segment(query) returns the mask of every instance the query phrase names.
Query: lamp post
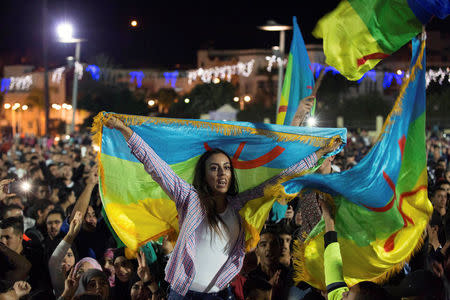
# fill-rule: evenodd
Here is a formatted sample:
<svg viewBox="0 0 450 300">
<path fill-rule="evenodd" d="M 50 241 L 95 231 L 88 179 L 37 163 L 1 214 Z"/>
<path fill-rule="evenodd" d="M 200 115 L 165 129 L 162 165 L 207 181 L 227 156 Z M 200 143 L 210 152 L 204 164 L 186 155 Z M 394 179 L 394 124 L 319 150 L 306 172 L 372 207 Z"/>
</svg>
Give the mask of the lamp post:
<svg viewBox="0 0 450 300">
<path fill-rule="evenodd" d="M 258 26 L 259 29 L 266 31 L 280 31 L 279 44 L 279 54 L 280 58 L 278 66 L 278 79 L 277 100 L 276 113 L 278 113 L 279 106 L 281 98 L 282 87 L 283 81 L 283 66 L 282 62 L 284 57 L 285 45 L 285 31 L 293 29 L 292 27 L 287 25 L 278 24 L 275 20 L 269 20 L 266 24 L 262 26 Z"/>
<path fill-rule="evenodd" d="M 20 133 L 20 131 L 21 117 L 20 111 L 18 111 L 21 107 L 22 111 L 24 111 L 28 110 L 29 106 L 25 104 L 26 105 L 22 105 L 19 103 L 9 104 L 11 103 L 5 103 L 4 105 L 4 109 L 7 110 L 11 109 L 11 120 L 12 134 L 14 138 L 17 133 Z M 19 122 L 17 122 L 17 118 L 16 113 L 18 112 L 19 114 Z"/>
<path fill-rule="evenodd" d="M 85 39 L 75 38 L 72 36 L 73 32 L 73 28 L 71 24 L 67 23 L 63 23 L 57 27 L 57 31 L 59 38 L 59 42 L 64 43 L 75 43 L 76 45 L 75 51 L 74 68 L 74 73 L 72 95 L 72 110 L 73 108 L 72 121 L 70 131 L 73 134 L 75 130 L 75 120 L 77 105 L 78 78 L 76 71 L 77 64 L 79 63 L 80 57 L 81 46 L 81 42 L 86 41 Z"/>
</svg>

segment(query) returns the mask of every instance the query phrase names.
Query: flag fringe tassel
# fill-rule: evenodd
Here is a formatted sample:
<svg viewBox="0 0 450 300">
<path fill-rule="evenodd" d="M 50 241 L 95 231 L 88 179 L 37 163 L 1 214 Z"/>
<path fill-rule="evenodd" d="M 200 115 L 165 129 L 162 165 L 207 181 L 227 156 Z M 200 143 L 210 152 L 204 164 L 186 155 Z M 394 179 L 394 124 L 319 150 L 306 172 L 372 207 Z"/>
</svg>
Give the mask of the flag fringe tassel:
<svg viewBox="0 0 450 300">
<path fill-rule="evenodd" d="M 177 127 L 183 127 L 184 130 L 189 130 L 189 126 L 193 129 L 208 129 L 216 133 L 228 136 L 255 135 L 265 136 L 279 142 L 289 142 L 296 141 L 316 147 L 323 147 L 329 143 L 329 138 L 280 132 L 275 132 L 270 130 L 237 125 L 217 123 L 197 120 L 152 117 L 107 113 L 107 117 L 105 117 L 106 112 L 100 112 L 94 119 L 93 126 L 90 128 L 93 135 L 93 142 L 101 147 L 101 137 L 102 127 L 112 115 L 123 121 L 126 126 L 139 126 L 144 124 L 165 125 Z M 332 139 L 340 138 L 338 136 L 333 136 Z"/>
</svg>

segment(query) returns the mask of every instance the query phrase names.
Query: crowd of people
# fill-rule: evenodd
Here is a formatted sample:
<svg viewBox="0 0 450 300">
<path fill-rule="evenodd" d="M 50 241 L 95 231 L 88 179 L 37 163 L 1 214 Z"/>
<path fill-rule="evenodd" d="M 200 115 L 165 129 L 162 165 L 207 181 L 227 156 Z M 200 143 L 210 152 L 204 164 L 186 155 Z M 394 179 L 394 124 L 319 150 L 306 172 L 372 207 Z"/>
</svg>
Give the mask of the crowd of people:
<svg viewBox="0 0 450 300">
<path fill-rule="evenodd" d="M 189 281 L 189 274 L 192 264 L 201 268 L 215 267 L 213 261 L 190 261 L 184 252 L 191 247 L 190 236 L 181 232 L 177 245 L 172 245 L 165 237 L 149 242 L 131 259 L 124 247 L 118 244 L 104 215 L 98 189 L 97 153 L 88 134 L 59 140 L 30 137 L 2 141 L 0 165 L 0 299 L 133 299 L 200 299 L 203 294 L 183 286 L 188 282 L 201 289 L 204 277 Z M 428 174 L 428 194 L 435 210 L 424 235 L 423 246 L 395 277 L 383 286 L 361 283 L 349 289 L 343 284 L 332 282 L 333 287 L 328 293 L 316 289 L 303 282 L 294 284 L 291 253 L 293 239 L 303 239 L 323 217 L 326 225 L 325 255 L 336 247 L 333 219 L 319 193 L 308 193 L 288 203 L 275 203 L 264 227 L 255 250 L 244 254 L 242 268 L 231 272 L 232 264 L 221 272 L 234 275 L 229 281 L 219 276 L 213 286 L 206 286 L 212 299 L 369 299 L 398 299 L 410 297 L 414 299 L 448 299 L 450 272 L 450 219 L 447 214 L 450 183 L 449 154 L 450 140 L 442 133 L 430 133 L 427 139 Z M 317 171 L 325 174 L 344 171 L 353 167 L 368 153 L 373 142 L 367 131 L 349 132 L 346 148 L 337 155 L 326 159 Z M 236 224 L 227 220 L 232 218 L 225 206 L 216 219 L 208 220 L 211 228 L 203 227 L 199 230 L 221 231 L 222 222 L 213 222 L 224 219 L 231 232 Z M 148 167 L 147 153 L 139 153 L 137 138 L 131 133 L 123 133 L 133 153 Z M 227 161 L 216 160 L 218 173 L 222 167 L 227 171 Z M 173 268 L 187 277 L 181 279 L 171 273 Z M 196 239 L 194 243 L 200 252 L 205 243 Z M 215 184 L 219 191 L 225 184 L 220 179 Z M 183 206 L 183 199 L 176 199 L 177 209 Z M 232 237 L 237 245 L 241 236 L 236 234 Z M 179 210 L 180 218 L 191 217 Z M 240 253 L 239 246 L 230 252 Z M 205 269 L 204 278 L 211 275 Z M 175 298 L 187 295 L 192 298 Z"/>
</svg>

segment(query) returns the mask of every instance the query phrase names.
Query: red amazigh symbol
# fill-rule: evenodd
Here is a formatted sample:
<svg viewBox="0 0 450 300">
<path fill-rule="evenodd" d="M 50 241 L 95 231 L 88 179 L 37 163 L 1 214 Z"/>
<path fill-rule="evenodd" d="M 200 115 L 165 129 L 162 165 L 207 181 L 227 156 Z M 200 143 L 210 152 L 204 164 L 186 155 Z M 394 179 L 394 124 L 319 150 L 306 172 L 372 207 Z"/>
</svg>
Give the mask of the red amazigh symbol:
<svg viewBox="0 0 450 300">
<path fill-rule="evenodd" d="M 281 105 L 279 108 L 278 112 L 280 113 L 281 112 L 287 112 L 287 106 L 285 105 Z"/>
<path fill-rule="evenodd" d="M 359 67 L 367 62 L 367 60 L 374 59 L 383 59 L 389 56 L 388 54 L 382 53 L 373 53 L 368 55 L 367 55 L 361 58 L 357 59 L 357 66 Z"/>
<path fill-rule="evenodd" d="M 406 141 L 406 138 L 404 134 L 401 139 L 398 140 L 400 141 L 398 141 L 401 153 L 402 158 L 403 158 L 403 154 Z"/>
<path fill-rule="evenodd" d="M 404 224 L 403 228 L 406 228 L 408 226 L 408 222 L 414 225 L 414 221 L 408 216 L 403 212 L 402 207 L 404 198 L 414 195 L 421 190 L 427 188 L 427 186 L 420 186 L 415 190 L 407 192 L 402 193 L 399 198 L 399 204 L 397 207 L 403 219 Z M 391 178 L 383 171 L 383 176 L 386 181 L 393 192 L 393 197 L 391 201 L 383 207 L 376 207 L 376 208 L 363 205 L 370 210 L 377 212 L 385 212 L 392 208 L 395 202 L 396 198 L 396 194 L 395 185 Z M 387 253 L 391 251 L 396 247 L 394 242 L 396 237 L 400 230 L 391 235 L 386 241 L 384 245 L 384 249 Z M 401 152 L 403 159 L 403 153 L 406 140 L 404 134 L 398 141 Z"/>
<path fill-rule="evenodd" d="M 234 168 L 239 169 L 251 169 L 259 167 L 264 165 L 272 161 L 277 158 L 280 154 L 284 152 L 285 148 L 279 146 L 275 146 L 272 150 L 265 154 L 255 159 L 247 161 L 239 161 L 238 159 L 246 143 L 247 142 L 241 142 L 231 160 Z M 205 141 L 204 146 L 207 151 L 211 150 L 211 148 Z"/>
</svg>

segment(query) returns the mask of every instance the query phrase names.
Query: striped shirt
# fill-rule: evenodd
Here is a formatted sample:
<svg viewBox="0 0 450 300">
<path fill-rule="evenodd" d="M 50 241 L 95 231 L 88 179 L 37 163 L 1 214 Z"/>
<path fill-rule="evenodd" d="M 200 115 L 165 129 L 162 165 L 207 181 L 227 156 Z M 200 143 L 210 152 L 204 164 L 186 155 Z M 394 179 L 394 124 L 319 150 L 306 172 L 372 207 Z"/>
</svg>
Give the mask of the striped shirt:
<svg viewBox="0 0 450 300">
<path fill-rule="evenodd" d="M 201 206 L 198 194 L 193 186 L 176 175 L 169 165 L 157 155 L 153 149 L 140 137 L 134 132 L 128 141 L 128 145 L 133 155 L 144 164 L 145 169 L 175 203 L 178 214 L 180 233 L 177 241 L 165 270 L 165 280 L 170 283 L 172 289 L 179 294 L 186 295 L 197 271 L 201 273 L 201 270 L 195 270 L 193 260 L 196 254 L 196 237 L 198 225 L 205 219 L 206 215 Z M 306 169 L 313 167 L 317 162 L 317 157 L 315 152 L 303 160 L 284 170 L 278 175 L 270 179 L 257 187 L 227 198 L 228 204 L 239 217 L 240 228 L 237 240 L 231 250 L 228 258 L 217 277 L 216 286 L 221 289 L 225 288 L 239 272 L 242 266 L 245 253 L 245 236 L 241 218 L 238 212 L 249 200 L 262 197 L 264 193 L 264 188 L 267 184 L 274 183 L 283 176 L 295 175 Z"/>
</svg>

